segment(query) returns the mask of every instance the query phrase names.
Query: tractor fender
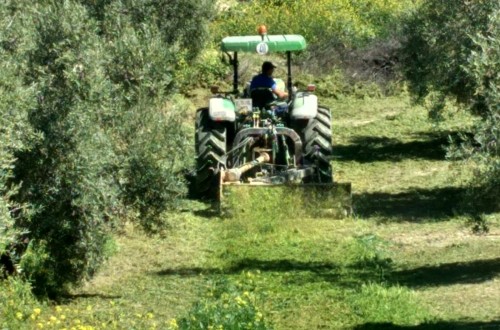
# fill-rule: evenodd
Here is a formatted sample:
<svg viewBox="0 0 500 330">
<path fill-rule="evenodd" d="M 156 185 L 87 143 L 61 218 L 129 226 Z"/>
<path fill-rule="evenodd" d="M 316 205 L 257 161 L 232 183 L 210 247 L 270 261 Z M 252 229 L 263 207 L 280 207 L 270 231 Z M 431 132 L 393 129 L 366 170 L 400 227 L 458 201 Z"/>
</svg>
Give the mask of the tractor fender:
<svg viewBox="0 0 500 330">
<path fill-rule="evenodd" d="M 235 110 L 236 110 L 235 104 L 231 100 L 220 97 L 215 98 L 211 98 L 209 102 L 209 116 L 211 120 L 218 122 L 223 121 L 234 122 L 236 118 Z"/>
<path fill-rule="evenodd" d="M 292 108 L 291 118 L 295 120 L 302 119 L 311 119 L 316 117 L 318 112 L 318 100 L 316 95 L 310 93 L 304 92 L 298 92 L 294 98 Z"/>
</svg>

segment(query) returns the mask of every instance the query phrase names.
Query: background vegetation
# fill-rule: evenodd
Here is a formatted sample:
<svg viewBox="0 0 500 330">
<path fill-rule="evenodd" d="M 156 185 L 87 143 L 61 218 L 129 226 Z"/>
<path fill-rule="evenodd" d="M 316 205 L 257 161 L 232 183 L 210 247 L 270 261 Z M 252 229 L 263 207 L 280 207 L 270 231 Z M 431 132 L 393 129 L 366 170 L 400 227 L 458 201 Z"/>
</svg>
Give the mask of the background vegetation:
<svg viewBox="0 0 500 330">
<path fill-rule="evenodd" d="M 306 74 L 307 83 L 315 81 L 336 97 L 368 93 L 380 93 L 380 87 L 385 90 L 387 79 L 396 77 L 394 70 L 398 60 L 397 50 L 400 44 L 400 32 L 402 19 L 413 9 L 417 7 L 418 1 L 359 1 L 325 0 L 315 1 L 313 5 L 307 0 L 291 1 L 271 1 L 258 0 L 242 2 L 223 11 L 212 25 L 212 35 L 215 44 L 224 37 L 229 35 L 256 34 L 256 27 L 265 23 L 270 34 L 302 34 L 308 42 L 308 49 L 298 58 L 294 54 L 294 65 L 299 66 L 294 71 L 300 83 L 301 74 Z M 359 92 L 360 87 L 365 90 Z M 374 82 L 380 83 L 378 87 Z"/>
<path fill-rule="evenodd" d="M 375 39 L 389 38 L 394 32 L 394 28 L 400 23 L 401 15 L 415 7 L 414 1 L 357 1 L 323 0 L 317 1 L 313 4 L 306 0 L 290 1 L 286 0 L 272 1 L 257 0 L 243 2 L 237 6 L 231 7 L 221 13 L 212 27 L 213 39 L 217 41 L 226 36 L 252 34 L 256 33 L 256 27 L 264 23 L 268 28 L 269 33 L 278 34 L 300 34 L 304 36 L 315 52 L 318 47 L 325 47 L 334 51 L 340 48 L 350 49 L 363 46 Z"/>
</svg>

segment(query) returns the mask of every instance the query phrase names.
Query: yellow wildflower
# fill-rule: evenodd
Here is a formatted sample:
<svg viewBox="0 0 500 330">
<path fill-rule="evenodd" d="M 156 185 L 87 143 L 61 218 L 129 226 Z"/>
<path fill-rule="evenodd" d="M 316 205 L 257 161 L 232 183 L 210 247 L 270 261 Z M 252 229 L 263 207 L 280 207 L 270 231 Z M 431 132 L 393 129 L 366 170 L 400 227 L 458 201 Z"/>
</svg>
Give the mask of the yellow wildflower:
<svg viewBox="0 0 500 330">
<path fill-rule="evenodd" d="M 49 318 L 51 322 L 53 322 L 57 321 L 57 318 L 54 316 L 50 316 L 50 318 Z"/>
<path fill-rule="evenodd" d="M 150 312 L 146 314 L 146 316 L 148 319 L 152 319 L 154 316 L 154 314 Z"/>
<path fill-rule="evenodd" d="M 66 317 L 63 313 L 60 317 L 61 320 L 65 320 L 66 318 Z"/>
<path fill-rule="evenodd" d="M 171 319 L 169 323 L 170 328 L 173 329 L 178 329 L 179 327 L 177 323 L 177 321 L 174 317 L 174 319 Z"/>
<path fill-rule="evenodd" d="M 44 328 L 44 325 L 41 323 L 37 323 L 37 328 L 42 329 Z"/>
<path fill-rule="evenodd" d="M 17 312 L 16 314 L 16 318 L 20 320 L 23 318 L 23 313 L 21 312 Z"/>
<path fill-rule="evenodd" d="M 39 315 L 41 314 L 41 309 L 40 308 L 37 308 L 33 309 L 34 314 L 38 316 Z"/>
<path fill-rule="evenodd" d="M 86 309 L 87 311 L 91 311 L 92 310 L 92 306 L 90 305 L 88 305 Z"/>
<path fill-rule="evenodd" d="M 58 313 L 62 311 L 62 308 L 60 306 L 56 306 L 55 309 L 57 313 L 58 311 Z"/>
<path fill-rule="evenodd" d="M 236 301 L 238 305 L 243 305 L 243 306 L 247 304 L 247 302 L 243 300 L 240 296 L 238 296 L 235 298 L 235 302 Z"/>
</svg>

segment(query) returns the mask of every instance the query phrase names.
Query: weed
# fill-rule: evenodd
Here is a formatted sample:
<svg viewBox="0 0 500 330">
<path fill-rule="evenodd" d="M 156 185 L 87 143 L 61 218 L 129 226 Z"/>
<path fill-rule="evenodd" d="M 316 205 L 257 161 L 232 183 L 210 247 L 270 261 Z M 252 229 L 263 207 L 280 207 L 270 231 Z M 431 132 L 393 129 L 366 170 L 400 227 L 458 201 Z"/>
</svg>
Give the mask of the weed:
<svg viewBox="0 0 500 330">
<path fill-rule="evenodd" d="M 257 299 L 262 293 L 256 291 L 255 280 L 259 277 L 259 273 L 253 273 L 249 271 L 241 274 L 236 281 L 225 278 L 221 278 L 213 282 L 209 283 L 207 292 L 203 298 L 195 304 L 187 316 L 174 323 L 179 325 L 171 328 L 186 329 L 250 329 L 263 330 L 272 328 L 264 321 L 263 313 L 255 306 Z"/>
</svg>

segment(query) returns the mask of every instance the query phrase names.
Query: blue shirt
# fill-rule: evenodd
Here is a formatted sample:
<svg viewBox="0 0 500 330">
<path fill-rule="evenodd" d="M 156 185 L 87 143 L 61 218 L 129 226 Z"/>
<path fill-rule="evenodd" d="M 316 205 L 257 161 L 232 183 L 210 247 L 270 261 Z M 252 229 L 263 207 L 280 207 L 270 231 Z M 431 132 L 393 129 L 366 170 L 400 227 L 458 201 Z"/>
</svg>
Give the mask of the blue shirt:
<svg viewBox="0 0 500 330">
<path fill-rule="evenodd" d="M 276 84 L 273 78 L 265 74 L 261 73 L 261 74 L 254 76 L 251 82 L 250 89 L 263 88 L 269 88 L 273 91 L 276 87 Z"/>
</svg>

